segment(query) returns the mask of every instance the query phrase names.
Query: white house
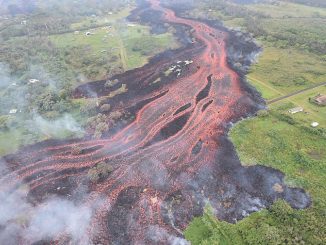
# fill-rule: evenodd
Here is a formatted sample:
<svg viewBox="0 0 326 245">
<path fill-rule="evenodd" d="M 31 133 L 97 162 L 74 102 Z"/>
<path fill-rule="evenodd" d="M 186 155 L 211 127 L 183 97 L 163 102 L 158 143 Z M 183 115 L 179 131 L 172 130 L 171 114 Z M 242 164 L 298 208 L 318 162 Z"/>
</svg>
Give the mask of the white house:
<svg viewBox="0 0 326 245">
<path fill-rule="evenodd" d="M 314 128 L 319 126 L 319 123 L 318 122 L 315 122 L 311 123 L 311 126 L 314 127 Z"/>
<path fill-rule="evenodd" d="M 16 114 L 18 110 L 16 109 L 11 109 L 9 112 L 9 114 Z"/>
<path fill-rule="evenodd" d="M 29 79 L 29 84 L 34 84 L 40 82 L 38 79 Z"/>
<path fill-rule="evenodd" d="M 295 114 L 301 112 L 303 112 L 305 110 L 301 107 L 295 107 L 297 108 L 293 108 L 288 111 L 290 114 Z"/>
</svg>

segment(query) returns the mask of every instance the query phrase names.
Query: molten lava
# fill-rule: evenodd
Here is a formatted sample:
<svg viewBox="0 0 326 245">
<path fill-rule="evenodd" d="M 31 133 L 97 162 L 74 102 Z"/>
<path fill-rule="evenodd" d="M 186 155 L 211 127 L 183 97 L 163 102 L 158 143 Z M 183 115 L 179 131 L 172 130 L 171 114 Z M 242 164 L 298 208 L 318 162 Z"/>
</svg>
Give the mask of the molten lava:
<svg viewBox="0 0 326 245">
<path fill-rule="evenodd" d="M 79 201 L 92 207 L 97 202 L 87 233 L 94 244 L 135 244 L 171 243 L 171 237 L 182 237 L 181 233 L 194 216 L 201 215 L 208 202 L 215 209 L 217 217 L 230 222 L 234 222 L 253 212 L 270 205 L 278 198 L 283 198 L 296 208 L 305 208 L 309 203 L 309 199 L 302 189 L 288 188 L 283 181 L 283 174 L 278 171 L 261 166 L 243 167 L 226 135 L 231 122 L 235 122 L 257 110 L 257 104 L 251 93 L 241 81 L 237 73 L 228 66 L 226 46 L 228 34 L 198 21 L 177 17 L 174 11 L 161 6 L 158 0 L 150 0 L 152 10 L 163 12 L 162 21 L 175 25 L 190 28 L 195 42 L 169 56 L 162 57 L 141 68 L 121 74 L 119 79 L 128 85 L 129 90 L 128 94 L 119 96 L 125 103 L 112 106 L 135 111 L 135 120 L 112 136 L 99 140 L 83 140 L 64 143 L 45 142 L 24 149 L 16 154 L 5 157 L 12 171 L 1 177 L 1 188 L 12 188 L 18 183 L 23 183 L 29 186 L 28 200 L 35 205 L 41 205 L 48 195 L 57 195 L 73 200 L 75 189 L 87 185 L 88 191 Z M 168 81 L 150 88 L 154 81 L 179 60 L 193 60 Z M 112 167 L 113 171 L 107 176 L 96 182 L 87 181 L 88 170 L 103 161 Z M 89 96 L 85 90 L 90 89 L 99 96 L 105 95 L 104 82 L 94 82 L 76 89 L 76 96 Z M 69 234 L 58 234 L 52 241 L 63 242 L 69 241 Z M 83 150 L 81 154 L 71 154 L 75 146 Z M 274 185 L 280 186 L 282 191 L 275 191 Z"/>
</svg>

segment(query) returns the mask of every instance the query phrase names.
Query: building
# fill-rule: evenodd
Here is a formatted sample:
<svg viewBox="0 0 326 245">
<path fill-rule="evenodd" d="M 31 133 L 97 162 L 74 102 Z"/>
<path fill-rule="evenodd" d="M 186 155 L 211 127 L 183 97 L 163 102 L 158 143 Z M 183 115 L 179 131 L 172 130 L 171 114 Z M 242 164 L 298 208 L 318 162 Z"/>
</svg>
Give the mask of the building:
<svg viewBox="0 0 326 245">
<path fill-rule="evenodd" d="M 38 79 L 29 79 L 29 84 L 34 84 L 40 82 Z"/>
<path fill-rule="evenodd" d="M 319 94 L 313 98 L 312 97 L 312 101 L 318 105 L 322 106 L 326 106 L 326 95 Z"/>
<path fill-rule="evenodd" d="M 315 122 L 311 123 L 311 126 L 314 127 L 314 128 L 319 126 L 319 123 L 318 122 Z"/>
<path fill-rule="evenodd" d="M 16 109 L 11 109 L 9 112 L 9 114 L 16 114 L 18 110 Z"/>
<path fill-rule="evenodd" d="M 301 112 L 303 112 L 305 110 L 301 107 L 295 107 L 297 108 L 293 108 L 288 111 L 290 114 L 295 114 Z"/>
</svg>

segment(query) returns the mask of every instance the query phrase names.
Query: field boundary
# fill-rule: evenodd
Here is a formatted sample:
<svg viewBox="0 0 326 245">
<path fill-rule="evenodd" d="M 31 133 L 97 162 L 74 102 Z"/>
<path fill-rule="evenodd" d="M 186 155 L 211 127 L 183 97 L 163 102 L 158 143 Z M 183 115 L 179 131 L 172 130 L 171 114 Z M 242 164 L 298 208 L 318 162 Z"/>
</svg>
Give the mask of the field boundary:
<svg viewBox="0 0 326 245">
<path fill-rule="evenodd" d="M 324 83 L 320 83 L 309 87 L 305 89 L 288 94 L 274 99 L 268 100 L 267 99 L 267 104 L 272 104 L 279 101 L 286 99 L 291 97 L 308 91 L 322 86 L 326 85 L 326 82 L 322 82 Z"/>
</svg>

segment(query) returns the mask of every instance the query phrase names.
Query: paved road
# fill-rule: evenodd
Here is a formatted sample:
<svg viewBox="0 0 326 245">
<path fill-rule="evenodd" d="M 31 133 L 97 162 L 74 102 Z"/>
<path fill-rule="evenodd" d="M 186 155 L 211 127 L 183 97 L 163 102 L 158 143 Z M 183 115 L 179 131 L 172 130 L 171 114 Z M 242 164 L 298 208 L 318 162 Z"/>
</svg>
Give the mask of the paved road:
<svg viewBox="0 0 326 245">
<path fill-rule="evenodd" d="M 291 93 L 287 95 L 282 96 L 274 99 L 270 100 L 267 101 L 267 104 L 271 104 L 288 98 L 302 93 L 316 88 L 319 87 L 326 85 L 326 82 L 322 82 L 324 83 L 317 84 L 308 88 L 298 91 Z"/>
</svg>

